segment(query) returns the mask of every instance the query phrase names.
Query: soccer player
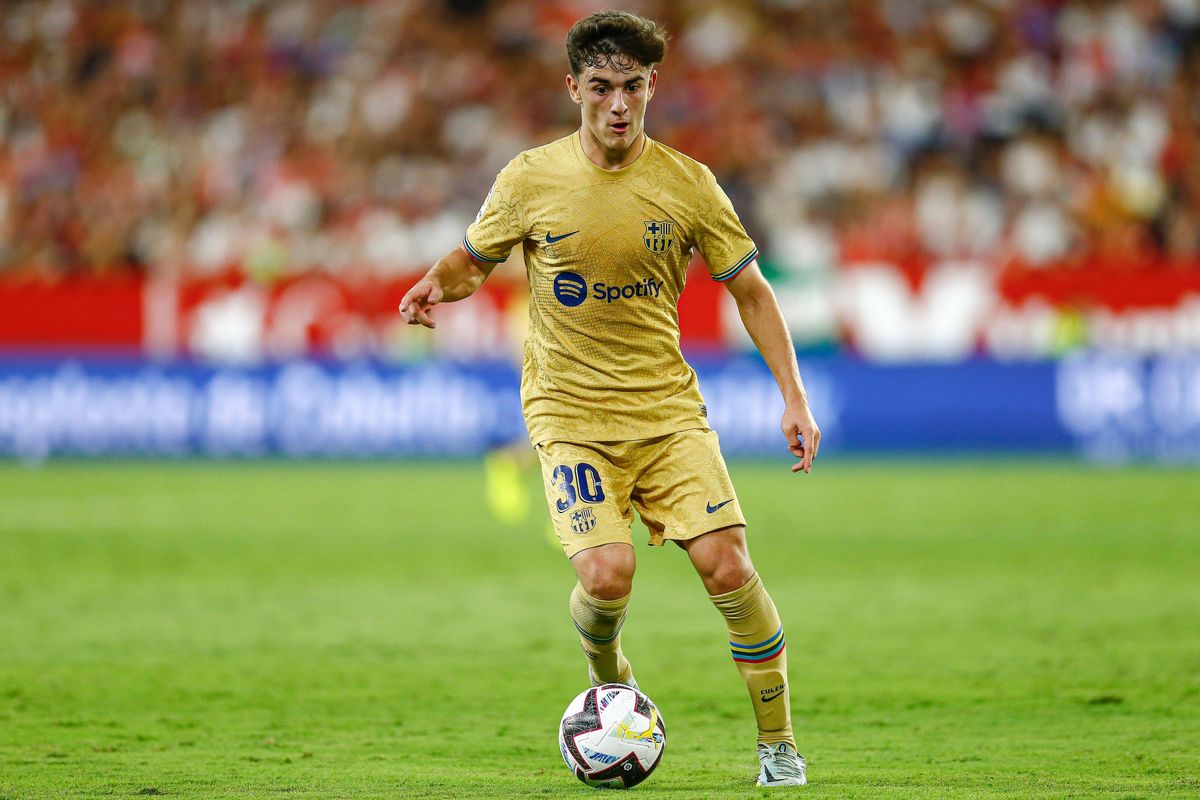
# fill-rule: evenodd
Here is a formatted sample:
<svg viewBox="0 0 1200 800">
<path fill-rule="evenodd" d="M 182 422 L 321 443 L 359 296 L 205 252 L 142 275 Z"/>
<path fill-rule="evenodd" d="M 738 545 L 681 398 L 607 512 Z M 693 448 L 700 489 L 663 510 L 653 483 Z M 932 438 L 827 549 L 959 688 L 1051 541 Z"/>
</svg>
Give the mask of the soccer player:
<svg viewBox="0 0 1200 800">
<path fill-rule="evenodd" d="M 403 298 L 399 310 L 407 323 L 435 327 L 430 311 L 437 303 L 461 300 L 474 292 L 515 245 L 522 247 L 530 289 L 530 324 L 524 352 L 521 391 L 527 429 L 541 462 L 551 518 L 578 580 L 570 597 L 570 612 L 580 635 L 592 682 L 636 684 L 619 640 L 636 568 L 630 525 L 635 508 L 649 530 L 652 546 L 670 539 L 685 550 L 716 608 L 726 620 L 732 656 L 749 692 L 758 726 L 759 785 L 804 785 L 805 761 L 797 752 L 791 724 L 784 633 L 779 615 L 748 555 L 743 515 L 696 381 L 680 350 L 677 304 L 693 250 L 703 254 L 712 278 L 726 285 L 736 302 L 743 322 L 779 385 L 786 404 L 781 426 L 790 452 L 799 459 L 791 471 L 810 472 L 821 436 L 808 404 L 788 330 L 771 289 L 756 264 L 757 250 L 709 168 L 647 137 L 642 126 L 666 49 L 667 33 L 658 23 L 627 12 L 603 11 L 576 22 L 567 38 L 567 91 L 581 110 L 581 128 L 564 138 L 519 154 L 501 171 L 461 246 L 442 258 Z"/>
</svg>

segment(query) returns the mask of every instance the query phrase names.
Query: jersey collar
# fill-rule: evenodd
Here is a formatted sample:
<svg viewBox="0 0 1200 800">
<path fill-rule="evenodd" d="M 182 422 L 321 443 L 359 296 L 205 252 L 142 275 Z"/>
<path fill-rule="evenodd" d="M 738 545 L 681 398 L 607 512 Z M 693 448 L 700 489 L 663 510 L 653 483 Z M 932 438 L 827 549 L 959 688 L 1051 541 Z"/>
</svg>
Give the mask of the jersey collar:
<svg viewBox="0 0 1200 800">
<path fill-rule="evenodd" d="M 572 148 L 581 164 L 592 174 L 610 180 L 617 180 L 629 177 L 637 172 L 647 163 L 649 155 L 655 143 L 647 134 L 642 151 L 634 161 L 627 166 L 614 170 L 605 169 L 592 162 L 583 151 L 578 129 L 571 137 Z"/>
</svg>

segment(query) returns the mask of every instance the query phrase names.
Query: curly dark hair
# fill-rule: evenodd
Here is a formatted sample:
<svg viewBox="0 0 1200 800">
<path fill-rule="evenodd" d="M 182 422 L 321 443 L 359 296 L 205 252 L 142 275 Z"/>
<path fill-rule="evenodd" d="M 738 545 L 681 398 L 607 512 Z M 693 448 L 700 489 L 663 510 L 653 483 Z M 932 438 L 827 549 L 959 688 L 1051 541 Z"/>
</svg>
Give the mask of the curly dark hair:
<svg viewBox="0 0 1200 800">
<path fill-rule="evenodd" d="M 629 71 L 654 66 L 662 61 L 665 56 L 669 35 L 664 27 L 654 21 L 626 11 L 604 10 L 576 22 L 567 36 L 567 53 L 572 74 L 578 78 L 587 67 L 602 68 L 612 66 L 622 71 Z"/>
</svg>

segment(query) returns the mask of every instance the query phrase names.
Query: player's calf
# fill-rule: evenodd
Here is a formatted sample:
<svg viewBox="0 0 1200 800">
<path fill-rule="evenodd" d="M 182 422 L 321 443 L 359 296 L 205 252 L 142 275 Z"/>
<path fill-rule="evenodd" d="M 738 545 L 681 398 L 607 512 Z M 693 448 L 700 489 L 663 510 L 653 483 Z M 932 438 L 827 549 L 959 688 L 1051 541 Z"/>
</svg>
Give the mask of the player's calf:
<svg viewBox="0 0 1200 800">
<path fill-rule="evenodd" d="M 787 743 L 794 748 L 788 692 L 786 645 L 782 624 L 774 604 L 762 583 L 756 572 L 745 585 L 729 593 L 709 596 L 726 621 L 732 657 L 749 691 L 758 725 L 758 742 L 769 745 Z"/>
<path fill-rule="evenodd" d="M 620 631 L 624 621 L 630 595 L 613 600 L 599 599 L 588 593 L 578 582 L 571 595 L 570 607 L 572 619 L 579 633 L 582 648 L 589 661 L 589 677 L 593 684 L 612 683 L 632 684 L 632 670 L 620 647 Z"/>
</svg>

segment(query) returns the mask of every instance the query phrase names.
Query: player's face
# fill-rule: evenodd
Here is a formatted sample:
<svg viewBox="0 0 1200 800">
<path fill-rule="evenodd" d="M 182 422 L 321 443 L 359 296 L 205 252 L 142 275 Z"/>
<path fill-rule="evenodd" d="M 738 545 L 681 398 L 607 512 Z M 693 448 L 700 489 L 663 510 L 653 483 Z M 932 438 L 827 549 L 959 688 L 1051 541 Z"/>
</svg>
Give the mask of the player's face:
<svg viewBox="0 0 1200 800">
<path fill-rule="evenodd" d="M 636 143 L 643 131 L 646 107 L 654 92 L 657 72 L 649 68 L 634 65 L 624 70 L 611 62 L 602 68 L 587 67 L 577 81 L 573 75 L 567 75 L 567 84 L 573 100 L 581 106 L 584 132 L 610 156 L 622 154 Z"/>
</svg>

